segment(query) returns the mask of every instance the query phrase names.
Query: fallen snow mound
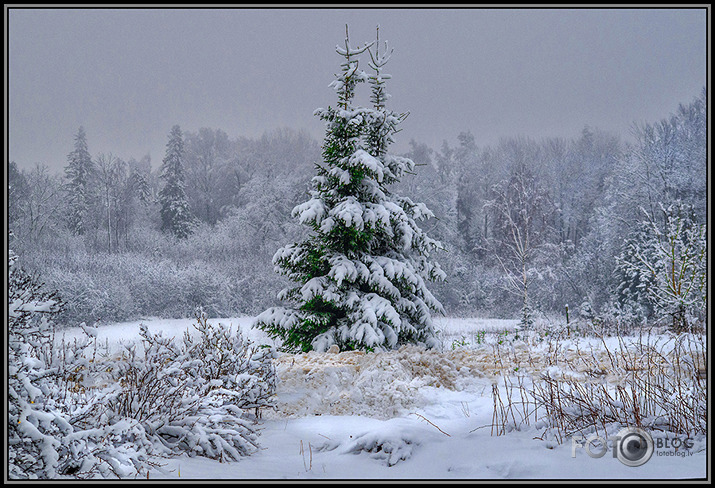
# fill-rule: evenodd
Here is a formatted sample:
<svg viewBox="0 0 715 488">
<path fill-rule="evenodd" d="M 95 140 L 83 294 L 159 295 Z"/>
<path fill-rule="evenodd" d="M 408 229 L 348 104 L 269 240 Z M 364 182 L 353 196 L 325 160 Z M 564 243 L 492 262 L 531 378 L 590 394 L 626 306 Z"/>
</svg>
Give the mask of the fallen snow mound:
<svg viewBox="0 0 715 488">
<path fill-rule="evenodd" d="M 403 418 L 389 419 L 378 427 L 367 430 L 353 437 L 329 440 L 318 446 L 317 451 L 331 451 L 335 450 L 341 454 L 356 454 L 367 453 L 370 458 L 381 460 L 388 466 L 393 466 L 399 462 L 409 459 L 417 447 L 426 443 L 433 442 L 438 434 L 421 426 L 416 424 L 416 420 Z"/>
</svg>

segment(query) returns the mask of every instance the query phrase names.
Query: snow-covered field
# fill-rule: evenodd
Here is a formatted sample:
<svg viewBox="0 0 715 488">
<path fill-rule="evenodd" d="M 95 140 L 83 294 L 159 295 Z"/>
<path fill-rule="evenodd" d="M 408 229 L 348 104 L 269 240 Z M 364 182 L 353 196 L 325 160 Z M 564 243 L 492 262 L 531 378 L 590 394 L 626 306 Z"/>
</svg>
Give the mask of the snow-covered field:
<svg viewBox="0 0 715 488">
<path fill-rule="evenodd" d="M 492 345 L 518 334 L 515 320 L 435 319 L 444 347 L 440 353 L 408 347 L 387 353 L 365 354 L 357 352 L 290 355 L 281 355 L 275 362 L 278 374 L 277 410 L 265 412 L 259 424 L 261 450 L 239 462 L 225 463 L 199 457 L 181 457 L 163 460 L 165 472 L 152 472 L 149 478 L 190 479 L 589 479 L 657 479 L 706 478 L 707 455 L 704 438 L 697 440 L 695 446 L 687 451 L 657 450 L 649 462 L 639 467 L 629 467 L 609 454 L 595 459 L 568 441 L 561 444 L 539 439 L 543 433 L 532 425 L 497 436 L 491 433 L 493 411 L 492 386 L 497 370 Z M 146 324 L 151 332 L 179 337 L 194 321 L 190 319 L 154 319 L 99 326 L 98 342 L 113 347 L 138 339 L 140 322 Z M 510 349 L 517 364 L 538 364 L 546 348 L 511 341 Z M 262 331 L 251 329 L 252 316 L 208 321 L 241 328 L 245 336 L 257 343 L 273 343 Z M 60 332 L 69 340 L 81 333 L 79 328 Z M 590 338 L 583 338 L 579 347 L 587 346 Z"/>
</svg>

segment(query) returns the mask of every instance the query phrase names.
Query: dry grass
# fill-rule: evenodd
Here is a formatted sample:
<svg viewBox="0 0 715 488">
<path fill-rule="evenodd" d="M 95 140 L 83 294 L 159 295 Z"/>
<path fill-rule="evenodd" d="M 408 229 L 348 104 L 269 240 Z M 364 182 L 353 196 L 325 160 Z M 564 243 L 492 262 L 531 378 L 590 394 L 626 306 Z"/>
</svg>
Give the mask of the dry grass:
<svg viewBox="0 0 715 488">
<path fill-rule="evenodd" d="M 284 387 L 311 390 L 313 401 L 321 401 L 321 405 L 304 406 L 306 411 L 335 414 L 367 414 L 389 418 L 413 407 L 421 386 L 432 386 L 458 390 L 480 378 L 490 380 L 493 405 L 491 435 L 502 435 L 511 430 L 531 426 L 560 443 L 575 433 L 586 434 L 595 431 L 605 435 L 611 426 L 633 426 L 683 435 L 706 434 L 707 356 L 706 336 L 702 334 L 641 333 L 635 336 L 606 336 L 598 334 L 574 337 L 571 331 L 565 330 L 560 333 L 522 333 L 518 339 L 514 333 L 491 333 L 482 344 L 439 351 L 406 346 L 394 351 L 374 353 L 354 352 L 285 355 L 275 360 L 277 372 Z M 278 405 L 284 415 L 300 415 L 301 410 L 293 404 Z M 381 401 L 394 408 L 383 411 Z"/>
<path fill-rule="evenodd" d="M 355 351 L 336 353 L 320 353 L 286 354 L 274 360 L 282 391 L 300 393 L 300 398 L 290 397 L 285 401 L 278 400 L 279 416 L 299 416 L 307 414 L 355 415 L 369 415 L 379 418 L 389 418 L 403 414 L 419 404 L 420 388 L 426 386 L 460 389 L 462 382 L 485 376 L 476 363 L 467 364 L 468 353 L 460 352 L 447 353 L 410 346 L 406 346 L 394 351 L 370 353 Z"/>
<path fill-rule="evenodd" d="M 496 353 L 497 361 L 502 366 L 501 385 L 495 380 L 492 390 L 494 405 L 492 434 L 500 435 L 511 429 L 533 424 L 551 435 L 560 443 L 574 434 L 594 432 L 607 436 L 610 426 L 632 426 L 690 436 L 707 433 L 707 345 L 705 336 L 686 334 L 681 335 L 666 334 L 657 336 L 643 335 L 629 339 L 617 336 L 616 345 L 599 335 L 600 344 L 584 347 L 570 341 L 567 350 L 560 346 L 556 337 L 549 343 L 545 355 L 536 362 L 532 356 L 526 363 L 511 351 L 499 349 Z"/>
</svg>

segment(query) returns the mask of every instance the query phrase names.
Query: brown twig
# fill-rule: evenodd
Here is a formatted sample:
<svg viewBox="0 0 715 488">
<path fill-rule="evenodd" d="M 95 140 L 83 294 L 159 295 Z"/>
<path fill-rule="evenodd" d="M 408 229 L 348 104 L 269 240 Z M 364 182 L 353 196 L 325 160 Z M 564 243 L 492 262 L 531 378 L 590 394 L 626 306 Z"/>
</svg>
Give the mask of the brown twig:
<svg viewBox="0 0 715 488">
<path fill-rule="evenodd" d="M 438 430 L 445 435 L 451 437 L 451 435 L 445 432 L 440 428 L 432 422 L 423 416 L 417 413 L 411 413 L 411 415 L 415 415 L 421 418 L 427 422 Z"/>
</svg>

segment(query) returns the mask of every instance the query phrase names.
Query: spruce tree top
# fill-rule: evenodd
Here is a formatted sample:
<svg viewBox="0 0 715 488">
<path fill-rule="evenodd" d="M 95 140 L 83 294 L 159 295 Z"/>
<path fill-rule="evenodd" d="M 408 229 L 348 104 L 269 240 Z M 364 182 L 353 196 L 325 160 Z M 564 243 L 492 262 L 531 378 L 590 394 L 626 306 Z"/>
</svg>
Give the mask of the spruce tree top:
<svg viewBox="0 0 715 488">
<path fill-rule="evenodd" d="M 341 350 L 360 349 L 391 349 L 410 342 L 430 347 L 438 345 L 431 318 L 431 311 L 443 311 L 442 307 L 425 285 L 427 280 L 442 280 L 445 275 L 438 265 L 430 260 L 430 253 L 441 246 L 420 229 L 416 221 L 434 216 L 424 204 L 393 194 L 387 186 L 414 169 L 414 162 L 407 158 L 390 155 L 387 150 L 399 123 L 403 118 L 386 109 L 385 81 L 390 77 L 381 72 L 389 56 L 371 52 L 373 42 L 357 48 L 351 47 L 346 33 L 345 46 L 335 49 L 344 59 L 340 73 L 331 84 L 338 94 L 338 108 L 319 109 L 314 113 L 326 122 L 326 135 L 323 146 L 323 164 L 316 165 L 318 174 L 313 178 L 310 200 L 293 208 L 293 216 L 313 230 L 306 239 L 279 249 L 272 260 L 277 270 L 299 284 L 282 290 L 278 298 L 293 302 L 293 308 L 274 307 L 257 316 L 256 326 L 283 340 L 283 347 L 288 350 L 325 350 L 336 343 Z M 353 101 L 356 85 L 366 81 L 372 86 L 373 108 L 354 106 Z M 368 51 L 375 74 L 371 76 L 359 69 L 358 56 Z"/>
<path fill-rule="evenodd" d="M 90 174 L 94 167 L 88 148 L 85 131 L 81 125 L 75 137 L 74 149 L 67 157 L 68 164 L 65 168 L 66 177 L 70 180 L 70 185 L 77 187 L 86 187 Z"/>
<path fill-rule="evenodd" d="M 81 125 L 75 137 L 74 150 L 67 157 L 68 165 L 64 168 L 65 176 L 68 181 L 64 188 L 67 193 L 68 200 L 67 209 L 67 223 L 70 230 L 77 235 L 82 235 L 85 231 L 85 220 L 88 213 L 89 202 L 91 198 L 91 180 L 95 167 L 88 150 L 86 134 Z"/>
<path fill-rule="evenodd" d="M 178 238 L 185 238 L 191 234 L 194 223 L 194 218 L 189 206 L 185 192 L 185 179 L 183 167 L 184 150 L 182 133 L 179 125 L 174 125 L 170 132 L 166 152 L 161 169 L 160 179 L 165 180 L 165 186 L 159 191 L 158 199 L 161 206 L 160 212 L 162 220 L 162 231 L 168 231 Z"/>
</svg>

